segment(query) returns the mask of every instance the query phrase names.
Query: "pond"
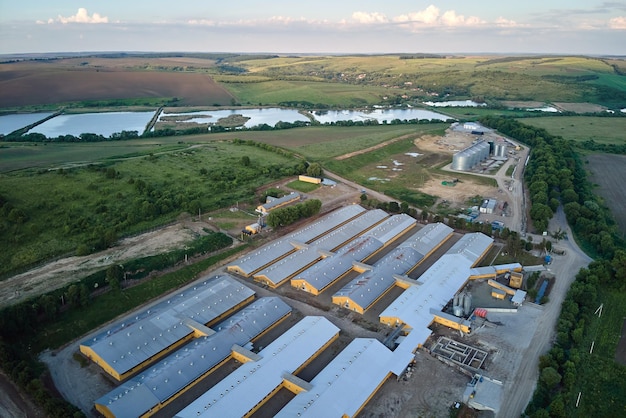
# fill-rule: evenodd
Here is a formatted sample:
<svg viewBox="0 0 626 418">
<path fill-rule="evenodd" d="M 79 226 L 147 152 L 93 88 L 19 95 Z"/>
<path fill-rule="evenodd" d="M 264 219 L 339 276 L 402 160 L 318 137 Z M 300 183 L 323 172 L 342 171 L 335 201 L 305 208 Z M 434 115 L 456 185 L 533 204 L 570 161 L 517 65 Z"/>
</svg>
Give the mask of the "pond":
<svg viewBox="0 0 626 418">
<path fill-rule="evenodd" d="M 359 121 L 376 120 L 381 124 L 386 121 L 389 122 L 396 119 L 401 120 L 432 120 L 432 119 L 444 121 L 452 118 L 445 115 L 432 111 L 419 109 L 376 109 L 371 111 L 363 110 L 346 110 L 314 111 L 312 113 L 313 117 L 322 124 L 343 121 Z"/>
<path fill-rule="evenodd" d="M 435 102 L 431 101 L 422 103 L 426 105 L 433 107 L 479 107 L 486 106 L 486 103 L 480 103 L 470 100 L 466 100 L 464 101 L 445 101 Z"/>
<path fill-rule="evenodd" d="M 35 113 L 13 114 L 8 115 L 0 116 L 0 134 L 8 135 L 10 133 L 30 125 L 46 118 L 53 114 L 51 111 L 47 113 Z"/>
<path fill-rule="evenodd" d="M 560 111 L 556 108 L 552 106 L 543 106 L 545 107 L 535 108 L 527 108 L 524 110 L 528 111 L 545 112 L 556 113 L 560 113 Z"/>
<path fill-rule="evenodd" d="M 108 137 L 114 133 L 118 133 L 124 131 L 136 131 L 141 135 L 154 115 L 154 111 L 147 112 L 117 112 L 74 114 L 59 115 L 29 130 L 29 133 L 40 133 L 49 138 L 53 138 L 63 135 L 72 135 L 77 137 L 84 133 L 92 133 Z"/>
<path fill-rule="evenodd" d="M 220 119 L 235 115 L 241 115 L 250 119 L 242 126 L 249 128 L 264 124 L 274 127 L 279 122 L 284 122 L 293 123 L 297 121 L 306 122 L 310 122 L 309 118 L 303 115 L 296 110 L 291 109 L 271 108 L 240 108 L 242 109 L 219 110 L 210 110 L 181 113 L 167 113 L 163 112 L 159 117 L 159 121 L 173 120 L 177 117 L 181 118 L 175 121 L 180 123 L 191 122 L 216 124 Z"/>
</svg>

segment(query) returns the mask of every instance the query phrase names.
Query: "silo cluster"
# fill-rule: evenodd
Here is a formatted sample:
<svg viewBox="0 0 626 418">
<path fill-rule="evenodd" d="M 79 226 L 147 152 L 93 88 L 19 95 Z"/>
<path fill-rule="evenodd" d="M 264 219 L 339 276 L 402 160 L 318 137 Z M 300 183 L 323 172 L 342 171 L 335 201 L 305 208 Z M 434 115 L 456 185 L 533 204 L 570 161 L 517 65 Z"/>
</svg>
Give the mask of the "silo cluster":
<svg viewBox="0 0 626 418">
<path fill-rule="evenodd" d="M 453 156 L 452 169 L 463 171 L 467 171 L 480 163 L 489 157 L 490 146 L 488 142 L 484 141 L 477 141 L 469 147 L 462 150 Z"/>
<path fill-rule="evenodd" d="M 496 157 L 507 157 L 507 145 L 505 141 L 497 141 L 494 143 L 493 152 L 493 156 Z"/>
</svg>

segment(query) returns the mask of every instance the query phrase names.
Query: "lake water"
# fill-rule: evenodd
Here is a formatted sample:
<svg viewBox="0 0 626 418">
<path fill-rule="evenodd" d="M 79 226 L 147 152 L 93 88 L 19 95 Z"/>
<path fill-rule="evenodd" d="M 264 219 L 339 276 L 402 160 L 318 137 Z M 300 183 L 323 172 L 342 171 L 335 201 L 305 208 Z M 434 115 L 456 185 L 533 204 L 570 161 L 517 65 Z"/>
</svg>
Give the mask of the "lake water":
<svg viewBox="0 0 626 418">
<path fill-rule="evenodd" d="M 108 138 L 111 134 L 123 131 L 136 131 L 141 135 L 154 115 L 154 111 L 147 112 L 118 112 L 96 113 L 74 114 L 60 115 L 49 120 L 37 126 L 29 131 L 29 133 L 40 133 L 49 138 L 53 138 L 63 135 L 73 135 L 78 137 L 83 133 L 92 133 L 102 135 Z"/>
<path fill-rule="evenodd" d="M 181 123 L 187 122 L 206 123 L 217 123 L 220 119 L 235 115 L 240 115 L 250 118 L 243 126 L 249 128 L 260 125 L 265 124 L 273 127 L 279 122 L 295 123 L 296 121 L 309 122 L 309 118 L 292 109 L 270 108 L 246 109 L 241 109 L 202 111 L 182 113 L 162 113 L 159 117 L 159 121 L 164 116 L 181 116 L 190 119 L 180 120 Z"/>
<path fill-rule="evenodd" d="M 385 121 L 390 122 L 395 119 L 402 120 L 412 120 L 416 119 L 421 120 L 427 119 L 430 120 L 434 119 L 444 121 L 450 119 L 450 117 L 433 111 L 418 109 L 377 109 L 370 111 L 344 110 L 320 111 L 316 111 L 312 112 L 314 118 L 322 124 L 343 121 L 356 121 L 377 120 L 379 124 Z"/>
<path fill-rule="evenodd" d="M 23 128 L 48 117 L 54 113 L 49 112 L 47 113 L 39 113 L 19 114 L 15 114 L 0 116 L 0 134 L 8 135 L 8 134 L 17 130 Z"/>
<path fill-rule="evenodd" d="M 537 111 L 555 113 L 559 113 L 560 111 L 554 107 L 550 106 L 543 106 L 545 107 L 537 108 L 528 108 L 524 110 L 529 111 Z"/>
<path fill-rule="evenodd" d="M 486 103 L 480 103 L 470 100 L 466 100 L 464 101 L 445 101 L 435 102 L 431 101 L 422 103 L 426 105 L 433 107 L 479 107 L 486 106 Z"/>
</svg>

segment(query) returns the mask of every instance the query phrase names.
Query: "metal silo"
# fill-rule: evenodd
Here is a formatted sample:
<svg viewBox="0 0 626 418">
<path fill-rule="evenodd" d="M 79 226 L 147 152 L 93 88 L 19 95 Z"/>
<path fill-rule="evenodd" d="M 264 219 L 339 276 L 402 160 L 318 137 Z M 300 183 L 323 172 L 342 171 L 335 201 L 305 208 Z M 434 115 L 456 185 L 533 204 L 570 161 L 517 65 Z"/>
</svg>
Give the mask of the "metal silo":
<svg viewBox="0 0 626 418">
<path fill-rule="evenodd" d="M 459 152 L 453 156 L 453 161 L 452 168 L 456 170 L 465 171 L 469 170 L 470 168 L 467 152 L 464 150 Z"/>
<path fill-rule="evenodd" d="M 463 306 L 464 314 L 468 316 L 471 310 L 472 297 L 471 294 L 466 294 L 464 297 L 464 302 Z"/>
</svg>

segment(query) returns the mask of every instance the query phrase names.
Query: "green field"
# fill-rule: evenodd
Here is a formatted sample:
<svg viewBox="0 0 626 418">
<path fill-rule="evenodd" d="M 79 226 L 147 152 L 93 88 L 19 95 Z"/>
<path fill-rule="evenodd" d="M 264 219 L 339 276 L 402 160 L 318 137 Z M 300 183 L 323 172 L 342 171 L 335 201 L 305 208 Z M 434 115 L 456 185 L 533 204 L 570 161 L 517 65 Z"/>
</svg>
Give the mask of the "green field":
<svg viewBox="0 0 626 418">
<path fill-rule="evenodd" d="M 604 304 L 601 318 L 595 315 L 589 327 L 588 336 L 582 344 L 583 349 L 579 354 L 580 361 L 574 389 L 569 400 L 569 405 L 575 405 L 578 392 L 582 392 L 579 408 L 570 410 L 568 416 L 599 416 L 603 417 L 622 416 L 626 408 L 626 367 L 617 364 L 614 359 L 624 320 L 626 316 L 626 293 L 613 291 L 611 292 L 599 290 L 597 299 Z M 593 353 L 589 352 L 593 343 Z"/>
<path fill-rule="evenodd" d="M 79 167 L 53 170 L 23 170 L 2 174 L 0 178 L 0 208 L 4 215 L 0 224 L 0 232 L 4 238 L 0 243 L 0 275 L 56 256 L 75 252 L 83 253 L 109 246 L 117 237 L 139 232 L 171 221 L 182 212 L 196 213 L 200 210 L 206 212 L 240 202 L 255 203 L 255 188 L 278 178 L 296 174 L 295 167 L 303 161 L 258 148 L 219 142 L 210 145 L 191 147 L 184 150 Z M 241 163 L 244 156 L 250 157 L 250 164 L 245 166 Z"/>
<path fill-rule="evenodd" d="M 432 99 L 432 94 L 452 98 L 482 98 L 488 100 L 523 100 L 575 102 L 596 101 L 603 104 L 619 105 L 625 101 L 626 77 L 617 74 L 611 65 L 619 65 L 619 60 L 602 60 L 585 57 L 482 57 L 478 56 L 412 59 L 403 59 L 398 55 L 379 56 L 287 57 L 243 61 L 239 64 L 249 72 L 234 76 L 216 76 L 221 83 L 243 103 L 277 104 L 281 102 L 296 101 L 346 107 L 386 102 L 412 102 Z"/>
<path fill-rule="evenodd" d="M 583 141 L 591 139 L 599 143 L 614 144 L 618 144 L 622 145 L 626 142 L 626 138 L 624 134 L 626 131 L 626 117 L 598 117 L 576 116 L 555 116 L 553 117 L 528 118 L 520 119 L 522 123 L 545 129 L 550 133 L 568 139 L 576 141 Z"/>
<path fill-rule="evenodd" d="M 373 86 L 364 87 L 357 85 L 333 83 L 327 82 L 273 80 L 253 83 L 229 83 L 224 85 L 237 99 L 239 103 L 247 105 L 279 104 L 291 101 L 305 101 L 315 105 L 321 105 L 331 107 L 354 107 L 378 104 L 385 101 L 384 97 L 392 93 L 385 88 Z"/>
</svg>

